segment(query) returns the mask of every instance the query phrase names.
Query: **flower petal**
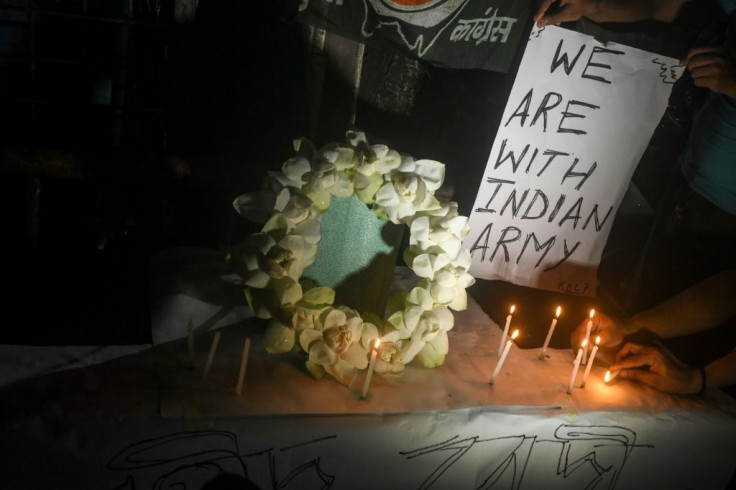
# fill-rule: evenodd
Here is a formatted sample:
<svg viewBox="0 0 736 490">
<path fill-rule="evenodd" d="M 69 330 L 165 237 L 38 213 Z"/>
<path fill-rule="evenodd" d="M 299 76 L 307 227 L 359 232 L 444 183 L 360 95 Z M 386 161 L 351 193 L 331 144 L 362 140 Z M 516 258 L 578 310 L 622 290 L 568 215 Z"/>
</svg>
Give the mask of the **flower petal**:
<svg viewBox="0 0 736 490">
<path fill-rule="evenodd" d="M 336 353 L 329 348 L 324 341 L 318 341 L 313 343 L 309 351 L 309 361 L 319 366 L 323 366 L 323 367 L 334 364 L 338 361 L 338 357 Z"/>
<path fill-rule="evenodd" d="M 417 355 L 417 358 L 425 368 L 435 368 L 443 364 L 449 347 L 448 342 L 447 335 L 445 332 L 441 332 L 433 341 L 426 343 Z"/>
<path fill-rule="evenodd" d="M 307 328 L 302 331 L 299 336 L 299 345 L 305 352 L 309 352 L 314 344 L 319 341 L 322 341 L 323 338 L 322 333 L 316 330 Z"/>
<path fill-rule="evenodd" d="M 367 351 L 360 346 L 356 341 L 348 347 L 348 349 L 341 354 L 342 359 L 352 366 L 359 369 L 364 369 L 368 367 Z"/>
<path fill-rule="evenodd" d="M 426 184 L 428 189 L 432 191 L 439 189 L 443 183 L 445 172 L 445 165 L 439 162 L 433 160 L 423 159 L 415 162 L 416 168 L 414 172 L 422 178 Z"/>
<path fill-rule="evenodd" d="M 301 157 L 292 157 L 285 162 L 282 166 L 282 171 L 290 180 L 300 184 L 304 184 L 304 175 L 312 170 L 308 159 Z"/>
<path fill-rule="evenodd" d="M 294 347 L 295 341 L 295 330 L 275 319 L 273 319 L 269 324 L 264 334 L 264 342 L 267 353 L 275 354 L 288 352 Z"/>
<path fill-rule="evenodd" d="M 327 314 L 324 319 L 323 324 L 323 329 L 325 330 L 329 328 L 338 327 L 346 324 L 347 318 L 344 312 L 337 309 L 331 309 Z"/>
<path fill-rule="evenodd" d="M 297 281 L 288 276 L 274 281 L 273 280 L 274 292 L 279 300 L 281 305 L 293 304 L 300 300 L 302 296 L 302 291 L 301 286 Z"/>
</svg>

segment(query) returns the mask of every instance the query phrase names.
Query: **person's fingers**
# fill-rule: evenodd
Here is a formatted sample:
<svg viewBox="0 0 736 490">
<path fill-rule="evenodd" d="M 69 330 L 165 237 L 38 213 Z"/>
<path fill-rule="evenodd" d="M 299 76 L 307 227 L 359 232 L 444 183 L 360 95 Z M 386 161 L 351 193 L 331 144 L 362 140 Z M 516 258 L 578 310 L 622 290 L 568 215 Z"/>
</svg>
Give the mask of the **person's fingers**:
<svg viewBox="0 0 736 490">
<path fill-rule="evenodd" d="M 711 57 L 707 57 L 703 58 L 699 57 L 694 59 L 687 65 L 687 69 L 693 74 L 700 71 L 709 70 L 721 70 L 724 62 L 724 60 L 722 57 L 716 56 Z"/>
<path fill-rule="evenodd" d="M 610 370 L 613 371 L 625 369 L 639 368 L 645 366 L 651 366 L 656 362 L 656 358 L 650 353 L 645 353 L 639 354 L 632 355 L 623 359 L 616 359 L 616 362 L 610 366 Z"/>
<path fill-rule="evenodd" d="M 599 347 L 604 348 L 612 349 L 618 346 L 620 342 L 620 339 L 607 329 L 602 329 L 594 333 L 596 334 L 590 337 L 595 338 L 596 336 L 600 336 L 600 340 Z"/>
<path fill-rule="evenodd" d="M 702 47 L 694 48 L 689 51 L 684 59 L 680 60 L 680 66 L 685 66 L 689 64 L 692 59 L 701 55 L 706 54 L 724 53 L 725 51 L 722 46 L 706 46 Z"/>
<path fill-rule="evenodd" d="M 579 348 L 581 343 L 585 339 L 586 325 L 587 321 L 578 325 L 572 333 L 570 338 L 571 346 L 574 350 L 575 349 Z"/>
<path fill-rule="evenodd" d="M 717 65 L 706 65 L 708 66 L 703 66 L 696 69 L 691 72 L 691 77 L 695 80 L 703 78 L 711 78 L 719 76 L 722 72 L 722 68 Z"/>
<path fill-rule="evenodd" d="M 638 354 L 644 352 L 651 351 L 652 348 L 639 344 L 631 342 L 627 342 L 616 354 L 616 360 L 621 359 L 634 354 Z"/>
<path fill-rule="evenodd" d="M 563 22 L 568 22 L 576 20 L 580 18 L 580 16 L 575 14 L 571 8 L 567 7 L 564 7 L 559 10 L 553 13 L 548 14 L 544 16 L 538 24 L 541 28 L 547 25 L 555 25 L 559 26 Z"/>
<path fill-rule="evenodd" d="M 534 21 L 538 23 L 544 18 L 545 14 L 548 9 L 556 0 L 544 0 L 540 5 L 537 10 L 534 17 Z"/>
</svg>

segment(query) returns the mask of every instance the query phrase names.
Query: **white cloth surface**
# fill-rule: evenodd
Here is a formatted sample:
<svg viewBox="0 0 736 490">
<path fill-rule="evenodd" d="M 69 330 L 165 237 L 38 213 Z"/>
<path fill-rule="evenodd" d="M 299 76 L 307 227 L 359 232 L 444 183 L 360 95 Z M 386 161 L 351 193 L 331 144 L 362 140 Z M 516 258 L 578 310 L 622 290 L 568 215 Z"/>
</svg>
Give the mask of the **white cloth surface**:
<svg viewBox="0 0 736 490">
<path fill-rule="evenodd" d="M 256 322 L 233 323 L 221 328 L 219 347 L 206 380 L 201 375 L 213 336 L 209 328 L 196 331 L 194 369 L 189 366 L 185 337 L 154 346 L 88 347 L 33 347 L 1 346 L 0 355 L 25 371 L 22 378 L 36 377 L 4 388 L 0 396 L 0 468 L 5 477 L 4 488 L 199 488 L 222 472 L 246 478 L 261 488 L 339 489 L 400 488 L 509 488 L 522 489 L 617 488 L 724 488 L 736 466 L 736 402 L 713 389 L 704 397 L 674 397 L 625 380 L 607 387 L 601 380 L 603 369 L 595 365 L 586 387 L 566 394 L 574 352 L 550 349 L 548 360 L 538 360 L 538 350 L 512 347 L 495 385 L 487 384 L 496 362 L 501 330 L 470 297 L 467 311 L 455 313 L 455 327 L 450 332 L 450 350 L 444 365 L 432 371 L 412 364 L 401 379 L 374 376 L 368 398 L 361 401 L 362 374 L 348 388 L 331 379 L 313 380 L 304 367 L 304 357 L 295 353 L 277 356 L 265 353 L 262 326 Z M 241 397 L 234 392 L 245 337 L 253 340 Z M 397 269 L 396 284 L 406 289 L 415 278 L 405 269 Z M 224 303 L 214 298 L 195 305 L 207 313 L 207 306 Z M 177 316 L 175 294 L 163 297 Z M 201 299 L 193 281 L 187 294 Z"/>
</svg>

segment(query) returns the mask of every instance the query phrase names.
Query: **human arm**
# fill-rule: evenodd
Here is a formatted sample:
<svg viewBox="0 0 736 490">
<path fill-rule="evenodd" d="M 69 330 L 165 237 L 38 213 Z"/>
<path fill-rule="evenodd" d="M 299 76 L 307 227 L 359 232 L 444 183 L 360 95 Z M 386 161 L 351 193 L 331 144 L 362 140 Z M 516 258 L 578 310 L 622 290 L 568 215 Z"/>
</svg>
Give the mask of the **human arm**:
<svg viewBox="0 0 736 490">
<path fill-rule="evenodd" d="M 539 27 L 543 27 L 547 25 L 558 25 L 562 22 L 574 21 L 584 17 L 599 23 L 606 22 L 633 22 L 647 20 L 654 20 L 664 22 L 672 22 L 676 17 L 680 9 L 688 0 L 561 0 L 557 9 L 551 10 L 550 8 L 557 0 L 542 0 L 533 18 Z"/>
<path fill-rule="evenodd" d="M 628 342 L 616 355 L 616 362 L 609 367 L 611 371 L 619 371 L 619 377 L 625 379 L 632 379 L 648 385 L 660 391 L 677 394 L 695 394 L 706 388 L 718 388 L 731 385 L 736 385 L 736 351 L 732 351 L 725 356 L 709 364 L 705 368 L 706 377 L 702 377 L 699 369 L 693 369 L 687 366 L 677 359 L 668 351 L 653 347 Z"/>
<path fill-rule="evenodd" d="M 720 272 L 694 285 L 655 307 L 627 318 L 624 323 L 624 335 L 629 335 L 645 329 L 662 338 L 671 338 L 693 334 L 707 330 L 723 323 L 736 314 L 736 268 Z"/>
<path fill-rule="evenodd" d="M 701 282 L 696 284 L 666 301 L 650 309 L 626 318 L 617 318 L 598 311 L 595 315 L 591 336 L 601 335 L 600 348 L 606 350 L 619 349 L 625 338 L 644 330 L 662 338 L 678 337 L 704 331 L 721 324 L 736 314 L 736 270 L 730 269 L 716 274 Z M 586 318 L 576 328 L 571 335 L 571 347 L 578 348 L 585 335 L 588 319 Z"/>
</svg>

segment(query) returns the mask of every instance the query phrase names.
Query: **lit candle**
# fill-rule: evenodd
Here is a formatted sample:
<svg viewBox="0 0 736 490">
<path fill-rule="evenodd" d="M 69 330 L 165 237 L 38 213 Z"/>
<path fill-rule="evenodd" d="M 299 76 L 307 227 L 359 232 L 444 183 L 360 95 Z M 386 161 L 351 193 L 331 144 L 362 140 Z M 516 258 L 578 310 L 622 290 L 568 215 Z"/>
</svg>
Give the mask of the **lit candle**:
<svg viewBox="0 0 736 490">
<path fill-rule="evenodd" d="M 612 374 L 608 369 L 604 377 L 604 383 L 608 383 L 613 380 L 613 379 L 619 375 L 620 371 L 614 371 Z"/>
<path fill-rule="evenodd" d="M 376 339 L 372 352 L 370 361 L 366 377 L 364 383 L 361 396 L 362 399 L 365 399 L 368 393 L 370 383 L 373 372 L 376 364 L 379 351 L 380 343 L 380 339 Z"/>
<path fill-rule="evenodd" d="M 594 361 L 595 356 L 597 352 L 600 340 L 600 336 L 596 336 L 595 344 L 591 352 L 591 356 L 585 370 L 581 385 L 581 388 L 584 388 Z"/>
<path fill-rule="evenodd" d="M 504 344 L 507 340 L 508 333 L 512 317 L 515 310 L 515 305 L 511 305 L 510 312 L 506 319 L 506 321 L 502 336 L 501 337 L 498 350 L 497 355 L 501 355 L 502 350 L 504 346 Z"/>
<path fill-rule="evenodd" d="M 506 343 L 505 347 L 501 356 L 497 364 L 490 380 L 489 384 L 493 385 L 507 356 L 514 339 L 518 336 L 519 331 L 520 330 L 516 329 Z"/>
<path fill-rule="evenodd" d="M 202 379 L 205 379 L 211 367 L 216 352 L 220 337 L 221 333 L 217 331 L 214 336 L 206 362 L 203 373 Z"/>
<path fill-rule="evenodd" d="M 585 340 L 586 342 L 586 347 L 583 353 L 582 360 L 582 364 L 587 364 L 587 344 L 589 340 L 592 328 L 594 314 L 596 310 L 592 309 L 590 311 L 588 324 L 587 324 Z"/>
<path fill-rule="evenodd" d="M 240 367 L 238 380 L 236 388 L 236 393 L 239 397 L 241 395 L 248 359 L 250 346 L 251 342 L 250 338 L 246 338 L 244 344 Z"/>
<path fill-rule="evenodd" d="M 587 340 L 583 340 L 581 347 L 578 351 L 576 358 L 574 362 L 573 368 L 567 391 L 568 394 L 571 394 L 574 383 L 581 361 L 585 348 L 587 344 Z"/>
<path fill-rule="evenodd" d="M 544 356 L 552 336 L 558 319 L 561 312 L 561 308 L 559 305 L 556 310 L 556 314 L 552 321 L 546 338 L 543 346 L 541 350 L 539 358 L 544 360 Z"/>
</svg>

